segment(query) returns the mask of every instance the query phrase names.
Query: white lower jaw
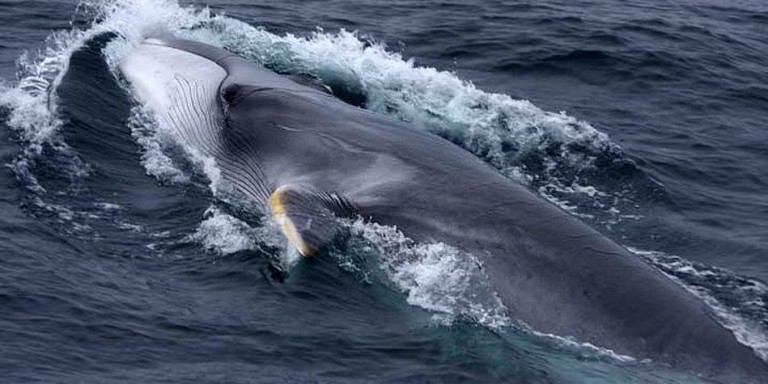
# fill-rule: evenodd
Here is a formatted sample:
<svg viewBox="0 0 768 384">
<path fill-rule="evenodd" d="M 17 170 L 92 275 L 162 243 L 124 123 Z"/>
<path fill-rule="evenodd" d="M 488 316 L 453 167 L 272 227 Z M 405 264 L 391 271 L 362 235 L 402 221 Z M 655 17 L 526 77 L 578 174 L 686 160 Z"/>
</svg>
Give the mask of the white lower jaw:
<svg viewBox="0 0 768 384">
<path fill-rule="evenodd" d="M 129 82 L 135 98 L 147 108 L 156 118 L 160 129 L 165 130 L 175 137 L 180 144 L 196 151 L 205 156 L 210 156 L 215 149 L 217 135 L 223 121 L 221 109 L 219 105 L 219 86 L 227 74 L 225 70 L 215 63 L 203 57 L 171 47 L 160 45 L 150 39 L 133 49 L 119 65 L 121 72 Z"/>
</svg>

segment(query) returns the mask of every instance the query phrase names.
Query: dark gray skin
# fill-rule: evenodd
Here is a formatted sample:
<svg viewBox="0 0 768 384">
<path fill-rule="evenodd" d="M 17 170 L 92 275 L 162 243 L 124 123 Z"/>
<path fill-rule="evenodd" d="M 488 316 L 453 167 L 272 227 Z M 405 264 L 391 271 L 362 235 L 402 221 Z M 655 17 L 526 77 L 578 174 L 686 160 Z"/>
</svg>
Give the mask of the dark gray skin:
<svg viewBox="0 0 768 384">
<path fill-rule="evenodd" d="M 166 39 L 161 44 L 207 58 L 222 67 L 229 75 L 220 85 L 219 111 L 212 111 L 219 132 L 189 137 L 192 145 L 216 158 L 224 178 L 245 194 L 263 203 L 281 185 L 316 196 L 317 203 L 339 216 L 361 216 L 377 223 L 396 227 L 416 241 L 440 241 L 476 255 L 512 317 L 521 320 L 537 331 L 568 336 L 638 358 L 647 358 L 706 375 L 736 378 L 745 382 L 768 382 L 768 367 L 750 348 L 739 343 L 732 332 L 721 326 L 705 304 L 669 278 L 585 224 L 502 175 L 482 161 L 448 141 L 391 118 L 353 107 L 315 88 L 305 86 L 223 50 L 196 42 Z"/>
</svg>

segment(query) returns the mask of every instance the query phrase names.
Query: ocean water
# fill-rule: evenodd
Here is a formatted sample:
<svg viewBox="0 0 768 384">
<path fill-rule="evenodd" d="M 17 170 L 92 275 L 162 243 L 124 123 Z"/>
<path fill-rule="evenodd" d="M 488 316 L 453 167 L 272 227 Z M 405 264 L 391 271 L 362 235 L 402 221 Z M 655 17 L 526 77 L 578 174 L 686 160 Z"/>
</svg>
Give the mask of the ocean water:
<svg viewBox="0 0 768 384">
<path fill-rule="evenodd" d="M 558 335 L 542 335 L 511 320 L 470 257 L 442 244 L 416 244 L 393 229 L 360 222 L 348 223 L 348 233 L 315 259 L 299 259 L 258 206 L 230 195 L 216 181 L 215 168 L 188 157 L 136 102 L 114 66 L 145 35 L 162 31 L 224 47 L 282 73 L 314 75 L 347 102 L 398 118 L 450 140 L 622 244 L 705 300 L 723 323 L 760 356 L 768 356 L 768 94 L 768 5 L 760 1 L 647 1 L 640 4 L 606 1 L 280 1 L 213 1 L 131 0 L 93 1 L 45 0 L 30 2 L 0 1 L 0 202 L 0 376 L 3 382 L 119 383 L 446 382 L 575 383 L 672 383 L 709 382 L 695 376 Z"/>
</svg>

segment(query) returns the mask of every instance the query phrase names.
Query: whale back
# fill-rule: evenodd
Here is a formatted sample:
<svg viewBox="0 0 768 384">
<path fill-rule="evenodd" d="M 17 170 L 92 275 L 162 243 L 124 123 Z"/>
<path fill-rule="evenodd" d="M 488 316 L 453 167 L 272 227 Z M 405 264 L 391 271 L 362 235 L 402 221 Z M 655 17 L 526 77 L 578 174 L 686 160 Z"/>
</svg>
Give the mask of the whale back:
<svg viewBox="0 0 768 384">
<path fill-rule="evenodd" d="M 361 217 L 398 228 L 417 241 L 442 241 L 481 257 L 491 281 L 511 314 L 539 331 L 569 336 L 623 353 L 652 358 L 704 372 L 724 372 L 732 368 L 765 376 L 767 366 L 720 325 L 701 300 L 593 229 L 501 175 L 485 163 L 446 140 L 390 118 L 347 105 L 318 88 L 299 83 L 221 49 L 190 41 L 149 39 L 134 50 L 120 66 L 143 103 L 156 114 L 159 122 L 192 151 L 215 160 L 222 177 L 248 196 L 272 209 L 286 234 L 303 254 L 310 254 L 332 235 L 330 215 Z"/>
</svg>

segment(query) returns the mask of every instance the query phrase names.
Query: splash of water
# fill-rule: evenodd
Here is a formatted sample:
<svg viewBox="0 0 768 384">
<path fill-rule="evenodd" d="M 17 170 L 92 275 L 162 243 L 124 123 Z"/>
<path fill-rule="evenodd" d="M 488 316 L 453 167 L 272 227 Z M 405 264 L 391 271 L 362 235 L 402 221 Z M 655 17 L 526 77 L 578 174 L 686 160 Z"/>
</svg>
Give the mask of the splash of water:
<svg viewBox="0 0 768 384">
<path fill-rule="evenodd" d="M 406 294 L 408 303 L 435 312 L 435 320 L 449 323 L 458 317 L 466 317 L 490 328 L 501 328 L 511 324 L 503 305 L 493 289 L 489 284 L 479 260 L 474 256 L 442 243 L 418 243 L 408 238 L 396 228 L 366 222 L 360 219 L 348 224 L 351 234 L 365 240 L 363 247 L 375 250 L 375 254 L 379 259 L 379 267 L 396 286 Z"/>
</svg>

